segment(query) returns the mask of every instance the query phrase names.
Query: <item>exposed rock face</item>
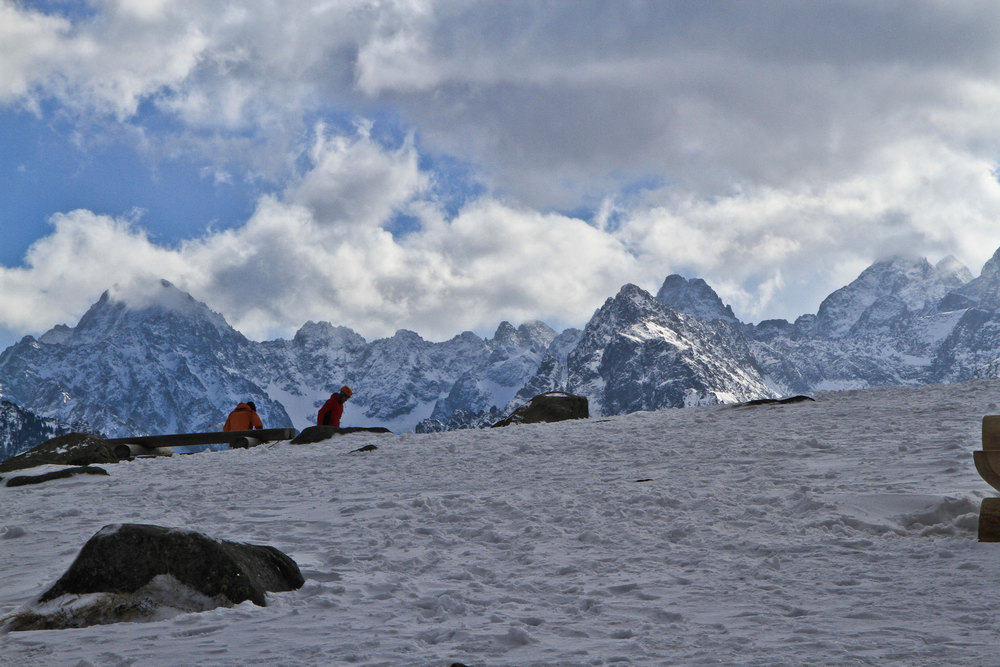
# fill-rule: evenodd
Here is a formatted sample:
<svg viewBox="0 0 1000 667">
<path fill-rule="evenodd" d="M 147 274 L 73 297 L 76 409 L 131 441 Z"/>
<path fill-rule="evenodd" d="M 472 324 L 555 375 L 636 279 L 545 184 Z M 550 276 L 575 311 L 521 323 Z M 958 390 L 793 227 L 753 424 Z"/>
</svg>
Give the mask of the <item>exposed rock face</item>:
<svg viewBox="0 0 1000 667">
<path fill-rule="evenodd" d="M 801 395 L 777 399 L 758 399 L 742 403 L 735 404 L 733 407 L 742 407 L 764 405 L 781 405 L 805 402 L 812 402 L 816 401 L 812 397 Z"/>
<path fill-rule="evenodd" d="M 678 311 L 692 315 L 706 321 L 721 320 L 734 324 L 739 322 L 730 306 L 724 303 L 714 290 L 702 279 L 698 278 L 689 280 L 676 274 L 667 277 L 657 293 L 656 298 L 660 302 L 673 308 Z"/>
<path fill-rule="evenodd" d="M 493 425 L 499 427 L 517 424 L 552 422 L 574 419 L 584 419 L 589 418 L 588 398 L 563 392 L 550 392 L 535 397 L 526 405 L 519 407 L 509 416 Z"/>
<path fill-rule="evenodd" d="M 26 452 L 0 463 L 0 472 L 5 472 L 29 468 L 47 464 L 66 465 L 84 465 L 104 463 L 115 463 L 119 461 L 104 438 L 90 434 L 82 433 L 69 433 L 49 440 Z"/>
<path fill-rule="evenodd" d="M 931 311 L 951 291 L 962 288 L 963 281 L 968 272 L 963 273 L 951 262 L 944 260 L 933 267 L 926 259 L 896 258 L 877 262 L 865 270 L 850 284 L 833 292 L 820 305 L 814 325 L 816 333 L 829 338 L 839 338 L 846 335 L 861 321 L 881 320 L 898 321 L 904 316 L 921 314 Z"/>
<path fill-rule="evenodd" d="M 42 604 L 69 595 L 107 594 L 127 612 L 127 619 L 115 618 L 114 605 L 102 604 L 100 595 L 93 601 L 100 609 L 68 615 L 64 612 L 52 614 L 28 612 L 15 616 L 11 630 L 75 627 L 95 623 L 111 623 L 123 620 L 142 620 L 142 615 L 153 616 L 156 596 L 151 590 L 157 588 L 160 599 L 166 595 L 164 588 L 183 588 L 181 596 L 195 592 L 200 598 L 202 608 L 209 599 L 217 606 L 237 604 L 247 599 L 260 606 L 266 606 L 266 592 L 294 591 L 303 585 L 304 579 L 295 561 L 273 547 L 217 540 L 196 532 L 143 524 L 115 524 L 104 527 L 88 541 L 69 569 L 38 601 Z M 142 600 L 125 597 L 143 590 L 147 597 Z"/>
</svg>

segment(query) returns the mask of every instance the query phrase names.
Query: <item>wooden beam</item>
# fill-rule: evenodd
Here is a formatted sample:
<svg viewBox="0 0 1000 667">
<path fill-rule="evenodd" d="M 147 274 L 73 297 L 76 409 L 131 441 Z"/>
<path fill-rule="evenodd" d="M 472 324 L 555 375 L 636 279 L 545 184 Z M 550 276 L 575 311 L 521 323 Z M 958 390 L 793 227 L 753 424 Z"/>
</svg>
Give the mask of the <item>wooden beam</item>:
<svg viewBox="0 0 1000 667">
<path fill-rule="evenodd" d="M 127 444 L 133 444 L 152 449 L 160 447 L 177 447 L 216 444 L 232 444 L 242 438 L 252 438 L 262 442 L 282 440 L 290 440 L 295 437 L 297 431 L 293 428 L 276 428 L 239 431 L 224 431 L 197 433 L 139 436 L 106 440 L 113 449 L 116 445 Z"/>
</svg>

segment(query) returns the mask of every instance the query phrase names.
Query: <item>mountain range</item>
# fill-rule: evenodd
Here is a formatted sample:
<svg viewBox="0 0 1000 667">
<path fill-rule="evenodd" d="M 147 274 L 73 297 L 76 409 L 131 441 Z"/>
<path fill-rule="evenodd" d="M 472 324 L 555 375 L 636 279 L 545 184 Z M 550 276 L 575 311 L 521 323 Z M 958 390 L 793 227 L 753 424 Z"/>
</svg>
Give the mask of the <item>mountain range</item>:
<svg viewBox="0 0 1000 667">
<path fill-rule="evenodd" d="M 351 329 L 326 322 L 306 322 L 291 340 L 251 341 L 234 329 L 220 315 L 165 280 L 147 286 L 142 295 L 107 290 L 74 327 L 59 325 L 37 338 L 27 336 L 0 354 L 0 398 L 10 406 L 0 420 L 39 419 L 55 431 L 84 430 L 115 436 L 217 430 L 236 403 L 253 400 L 267 427 L 309 426 L 322 402 L 344 383 L 355 389 L 343 423 L 422 432 L 490 425 L 537 394 L 557 389 L 587 396 L 594 416 L 875 386 L 948 382 L 1000 375 L 1000 249 L 976 276 L 950 256 L 935 265 L 922 258 L 896 257 L 877 262 L 822 301 L 816 314 L 752 324 L 742 323 L 704 280 L 668 275 L 656 295 L 629 284 L 599 307 L 584 328 L 557 332 L 543 322 L 501 323 L 490 339 L 466 331 L 444 342 L 429 342 L 413 331 L 401 330 L 390 337 L 368 341 Z M 42 432 L 3 430 L 0 454 L 7 456 L 38 443 Z"/>
</svg>

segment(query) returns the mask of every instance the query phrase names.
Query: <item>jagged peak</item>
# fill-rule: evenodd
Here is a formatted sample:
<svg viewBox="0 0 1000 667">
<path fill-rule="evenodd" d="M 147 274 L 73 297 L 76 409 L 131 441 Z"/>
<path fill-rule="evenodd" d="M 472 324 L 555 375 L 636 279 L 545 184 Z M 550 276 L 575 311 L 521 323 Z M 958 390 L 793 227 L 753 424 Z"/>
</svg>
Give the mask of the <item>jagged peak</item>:
<svg viewBox="0 0 1000 667">
<path fill-rule="evenodd" d="M 499 344 L 516 343 L 517 341 L 517 331 L 510 322 L 503 320 L 498 326 L 494 334 L 492 341 Z"/>
<path fill-rule="evenodd" d="M 635 300 L 645 302 L 651 300 L 655 300 L 651 294 L 637 285 L 631 283 L 627 283 L 621 287 L 618 293 L 614 298 L 614 300 L 622 299 Z"/>
<path fill-rule="evenodd" d="M 363 345 L 367 342 L 363 337 L 352 329 L 342 326 L 335 326 L 327 321 L 316 322 L 309 320 L 296 331 L 293 339 L 295 343 L 302 345 L 313 343 L 347 345 Z"/>
<path fill-rule="evenodd" d="M 679 311 L 707 321 L 719 319 L 734 323 L 739 322 L 731 307 L 723 302 L 711 286 L 704 280 L 700 278 L 687 279 L 677 274 L 672 274 L 666 278 L 656 296 L 656 300 Z"/>
<path fill-rule="evenodd" d="M 918 275 L 925 276 L 935 272 L 927 258 L 898 254 L 877 260 L 860 274 L 858 280 L 870 277 L 876 277 L 886 272 L 890 272 L 907 276 Z"/>
<path fill-rule="evenodd" d="M 639 320 L 665 312 L 675 312 L 672 307 L 664 305 L 657 300 L 648 292 L 640 287 L 630 283 L 623 286 L 614 298 L 609 298 L 588 323 L 587 329 L 591 329 L 596 322 L 603 326 L 617 320 Z"/>
<path fill-rule="evenodd" d="M 962 263 L 952 255 L 948 255 L 937 262 L 934 269 L 944 278 L 952 277 L 962 284 L 970 281 L 973 277 L 970 270 Z"/>
<path fill-rule="evenodd" d="M 398 329 L 389 340 L 404 342 L 410 341 L 420 343 L 426 342 L 419 334 L 411 330 L 405 329 Z"/>
<path fill-rule="evenodd" d="M 546 346 L 550 344 L 557 334 L 555 330 L 547 324 L 539 320 L 532 320 L 521 324 L 517 329 L 517 333 L 523 344 L 541 344 Z"/>
<path fill-rule="evenodd" d="M 88 338 L 116 328 L 142 327 L 149 318 L 157 318 L 165 314 L 185 320 L 204 323 L 225 335 L 234 334 L 239 335 L 226 321 L 224 317 L 166 280 L 153 281 L 138 281 L 125 285 L 118 284 L 103 293 L 98 301 L 91 306 L 73 330 L 73 336 Z M 53 330 L 53 338 L 66 339 L 65 333 L 57 333 Z"/>
</svg>

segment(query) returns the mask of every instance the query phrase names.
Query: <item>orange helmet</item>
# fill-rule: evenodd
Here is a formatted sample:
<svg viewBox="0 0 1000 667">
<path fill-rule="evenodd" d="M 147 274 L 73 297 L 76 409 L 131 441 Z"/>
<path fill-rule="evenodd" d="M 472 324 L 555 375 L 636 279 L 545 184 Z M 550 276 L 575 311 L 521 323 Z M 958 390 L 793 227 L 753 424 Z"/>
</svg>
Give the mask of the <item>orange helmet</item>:
<svg viewBox="0 0 1000 667">
<path fill-rule="evenodd" d="M 352 389 L 348 386 L 341 386 L 340 393 L 346 396 L 346 397 L 350 397 L 354 394 L 353 393 Z"/>
</svg>

